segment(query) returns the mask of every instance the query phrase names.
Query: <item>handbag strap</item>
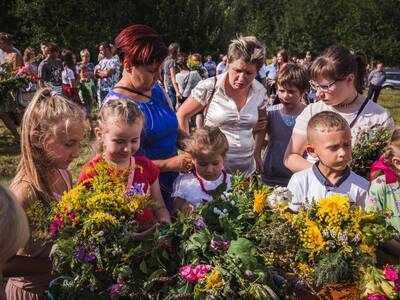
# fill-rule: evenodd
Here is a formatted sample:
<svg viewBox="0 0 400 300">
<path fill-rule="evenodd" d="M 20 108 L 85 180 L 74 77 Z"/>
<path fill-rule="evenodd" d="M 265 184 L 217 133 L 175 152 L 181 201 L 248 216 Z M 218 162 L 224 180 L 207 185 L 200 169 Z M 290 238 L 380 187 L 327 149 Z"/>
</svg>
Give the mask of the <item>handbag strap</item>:
<svg viewBox="0 0 400 300">
<path fill-rule="evenodd" d="M 356 115 L 356 116 L 350 124 L 350 128 L 352 128 L 364 109 L 369 101 L 368 97 L 367 100 L 366 98 L 362 105 L 359 109 Z"/>
<path fill-rule="evenodd" d="M 120 89 L 125 90 L 131 93 L 139 95 L 148 99 L 152 99 L 152 97 L 145 94 L 137 90 L 137 89 L 125 87 L 126 86 L 115 86 L 114 85 L 113 90 L 116 89 Z"/>
<path fill-rule="evenodd" d="M 204 122 L 205 122 L 209 107 L 210 107 L 211 102 L 212 102 L 216 87 L 217 79 L 216 75 L 214 78 L 214 82 L 212 91 L 208 99 L 207 100 L 206 106 L 204 108 L 203 112 Z"/>
</svg>

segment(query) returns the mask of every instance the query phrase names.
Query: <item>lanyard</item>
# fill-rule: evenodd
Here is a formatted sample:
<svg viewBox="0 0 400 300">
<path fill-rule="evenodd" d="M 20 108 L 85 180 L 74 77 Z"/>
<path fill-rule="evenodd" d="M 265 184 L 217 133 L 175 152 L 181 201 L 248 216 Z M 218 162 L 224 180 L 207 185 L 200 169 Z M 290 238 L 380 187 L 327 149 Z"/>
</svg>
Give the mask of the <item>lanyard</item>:
<svg viewBox="0 0 400 300">
<path fill-rule="evenodd" d="M 128 192 L 131 188 L 133 184 L 134 177 L 135 171 L 135 158 L 132 156 L 131 155 L 130 162 L 130 172 L 128 177 L 127 186 L 126 184 L 126 189 Z"/>
</svg>

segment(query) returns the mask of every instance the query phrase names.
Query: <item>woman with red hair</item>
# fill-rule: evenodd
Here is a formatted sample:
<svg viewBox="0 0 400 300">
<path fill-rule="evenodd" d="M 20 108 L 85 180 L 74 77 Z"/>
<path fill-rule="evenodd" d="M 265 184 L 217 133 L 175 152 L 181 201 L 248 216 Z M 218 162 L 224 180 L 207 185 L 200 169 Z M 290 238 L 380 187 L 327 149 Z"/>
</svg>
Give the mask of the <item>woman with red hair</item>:
<svg viewBox="0 0 400 300">
<path fill-rule="evenodd" d="M 123 66 L 122 78 L 106 96 L 104 103 L 111 99 L 124 99 L 136 103 L 145 115 L 145 123 L 141 138 L 141 149 L 137 155 L 145 155 L 154 162 L 161 172 L 159 177 L 163 198 L 168 209 L 172 211 L 172 199 L 170 195 L 172 191 L 172 185 L 179 172 L 188 172 L 192 166 L 189 156 L 184 154 L 177 155 L 178 122 L 174 111 L 167 99 L 162 89 L 157 82 L 161 76 L 161 66 L 168 53 L 167 48 L 155 30 L 147 26 L 136 24 L 128 27 L 121 31 L 115 40 L 115 45 Z"/>
</svg>

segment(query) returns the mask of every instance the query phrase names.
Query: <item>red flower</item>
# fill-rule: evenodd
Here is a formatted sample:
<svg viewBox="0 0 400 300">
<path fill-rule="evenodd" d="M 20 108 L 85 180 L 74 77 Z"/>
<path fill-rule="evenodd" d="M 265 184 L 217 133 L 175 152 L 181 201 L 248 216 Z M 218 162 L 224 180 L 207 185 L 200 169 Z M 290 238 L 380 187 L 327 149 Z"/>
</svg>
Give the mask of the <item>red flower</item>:
<svg viewBox="0 0 400 300">
<path fill-rule="evenodd" d="M 142 211 L 144 212 L 136 218 L 136 221 L 140 224 L 150 222 L 152 222 L 154 218 L 154 213 L 152 208 L 146 208 Z"/>
</svg>

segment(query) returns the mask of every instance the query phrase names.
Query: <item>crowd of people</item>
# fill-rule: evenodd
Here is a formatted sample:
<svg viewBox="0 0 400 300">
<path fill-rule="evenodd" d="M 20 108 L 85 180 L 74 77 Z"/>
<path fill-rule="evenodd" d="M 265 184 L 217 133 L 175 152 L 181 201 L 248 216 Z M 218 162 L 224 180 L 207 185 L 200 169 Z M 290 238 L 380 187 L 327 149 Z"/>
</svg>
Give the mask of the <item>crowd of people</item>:
<svg viewBox="0 0 400 300">
<path fill-rule="evenodd" d="M 350 202 L 363 208 L 394 212 L 388 220 L 400 231 L 399 205 L 400 193 L 400 129 L 396 129 L 390 112 L 363 94 L 366 77 L 370 82 L 371 93 L 379 93 L 380 74 L 372 73 L 367 77 L 365 55 L 339 46 L 329 47 L 313 61 L 308 51 L 304 59 L 290 58 L 286 50 L 280 50 L 270 64 L 266 64 L 265 48 L 255 36 L 239 37 L 231 41 L 226 55 L 221 54 L 218 65 L 210 55 L 203 64 L 200 53 L 181 53 L 178 44 L 174 43 L 167 47 L 157 33 L 146 25 L 132 25 L 121 31 L 113 43 L 100 43 L 98 64 L 92 63 L 89 50 L 81 50 L 79 63 L 71 50 L 60 50 L 55 43 L 42 43 L 41 48 L 44 59 L 39 64 L 34 49 L 28 47 L 22 56 L 14 46 L 10 35 L 0 33 L 1 63 L 11 63 L 15 71 L 38 76 L 37 90 L 24 112 L 10 101 L 0 101 L 0 117 L 21 144 L 21 158 L 9 191 L 0 188 L 0 228 L 1 232 L 0 255 L 1 272 L 9 278 L 5 291 L 8 299 L 43 299 L 51 277 L 50 248 L 33 242 L 22 208 L 26 211 L 37 201 L 49 205 L 73 186 L 72 177 L 67 169 L 70 163 L 79 156 L 80 145 L 85 133 L 85 119 L 91 119 L 93 107 L 98 107 L 97 124 L 93 130 L 99 145 L 97 155 L 83 166 L 79 182 L 83 184 L 96 175 L 93 166 L 104 161 L 113 163 L 121 170 L 129 168 L 127 189 L 142 194 L 149 193 L 156 205 L 155 218 L 161 223 L 170 223 L 176 211 L 191 212 L 195 207 L 212 200 L 211 191 L 223 184 L 230 189 L 230 175 L 239 170 L 246 178 L 260 174 L 264 183 L 270 186 L 287 186 L 292 195 L 289 208 L 294 211 L 314 200 L 337 193 L 347 195 Z M 394 133 L 384 155 L 374 166 L 372 183 L 354 173 L 349 167 L 356 134 L 373 124 L 379 124 Z M 399 243 L 393 242 L 387 249 L 392 254 L 400 256 Z M 16 128 L 21 123 L 21 136 Z"/>
</svg>

